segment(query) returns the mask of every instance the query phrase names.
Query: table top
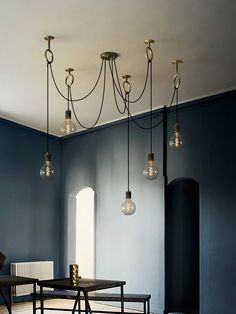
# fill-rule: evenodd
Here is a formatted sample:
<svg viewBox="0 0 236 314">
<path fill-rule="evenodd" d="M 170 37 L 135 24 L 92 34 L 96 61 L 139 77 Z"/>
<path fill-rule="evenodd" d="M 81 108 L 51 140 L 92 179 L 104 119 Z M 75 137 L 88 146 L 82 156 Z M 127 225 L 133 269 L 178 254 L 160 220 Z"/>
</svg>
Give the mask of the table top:
<svg viewBox="0 0 236 314">
<path fill-rule="evenodd" d="M 7 287 L 19 285 L 30 284 L 36 283 L 38 280 L 39 279 L 25 277 L 10 275 L 1 275 L 0 278 L 0 287 Z"/>
<path fill-rule="evenodd" d="M 127 283 L 124 281 L 104 280 L 100 279 L 95 279 L 79 278 L 78 283 L 79 284 L 74 285 L 70 283 L 70 279 L 68 278 L 63 278 L 65 279 L 60 279 L 46 280 L 38 281 L 38 285 L 42 287 L 61 289 L 69 290 L 82 291 L 92 291 L 105 289 L 110 288 L 119 287 L 124 285 Z"/>
</svg>

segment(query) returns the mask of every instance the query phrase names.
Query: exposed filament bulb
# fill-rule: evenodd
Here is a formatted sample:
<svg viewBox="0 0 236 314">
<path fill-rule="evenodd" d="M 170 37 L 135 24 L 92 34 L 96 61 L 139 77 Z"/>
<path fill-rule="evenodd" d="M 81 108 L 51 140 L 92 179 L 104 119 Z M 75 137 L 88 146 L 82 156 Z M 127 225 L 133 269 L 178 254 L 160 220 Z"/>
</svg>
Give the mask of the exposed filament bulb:
<svg viewBox="0 0 236 314">
<path fill-rule="evenodd" d="M 154 162 L 154 153 L 149 153 L 148 156 L 148 161 L 143 171 L 143 174 L 146 179 L 152 180 L 156 179 L 159 173 L 158 167 L 157 166 Z"/>
<path fill-rule="evenodd" d="M 65 114 L 65 118 L 64 122 L 61 127 L 60 129 L 60 133 L 64 135 L 68 135 L 73 133 L 76 132 L 76 127 L 71 120 L 71 112 L 70 110 L 66 110 Z"/>
<path fill-rule="evenodd" d="M 184 140 L 180 133 L 180 128 L 178 123 L 175 123 L 174 128 L 174 134 L 171 138 L 169 142 L 169 146 L 173 149 L 179 150 L 180 149 L 181 149 L 184 143 Z"/>
<path fill-rule="evenodd" d="M 51 159 L 51 155 L 47 152 L 45 155 L 45 162 L 43 166 L 41 167 L 40 171 L 40 175 L 43 179 L 48 180 L 53 178 L 55 174 L 55 169 L 52 164 Z"/>
<path fill-rule="evenodd" d="M 126 215 L 130 215 L 134 214 L 136 210 L 136 206 L 132 200 L 131 199 L 131 191 L 127 191 L 126 194 L 126 200 L 122 203 L 121 208 L 122 213 Z"/>
</svg>

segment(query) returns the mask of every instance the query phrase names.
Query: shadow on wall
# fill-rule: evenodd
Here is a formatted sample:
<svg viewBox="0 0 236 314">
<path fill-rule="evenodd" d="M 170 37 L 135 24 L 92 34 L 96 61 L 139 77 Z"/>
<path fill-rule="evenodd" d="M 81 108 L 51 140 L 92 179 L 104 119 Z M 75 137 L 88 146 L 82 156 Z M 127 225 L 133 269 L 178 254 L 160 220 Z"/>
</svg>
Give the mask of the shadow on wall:
<svg viewBox="0 0 236 314">
<path fill-rule="evenodd" d="M 6 260 L 6 256 L 1 252 L 0 253 L 0 271 L 1 271 L 4 265 Z"/>
</svg>

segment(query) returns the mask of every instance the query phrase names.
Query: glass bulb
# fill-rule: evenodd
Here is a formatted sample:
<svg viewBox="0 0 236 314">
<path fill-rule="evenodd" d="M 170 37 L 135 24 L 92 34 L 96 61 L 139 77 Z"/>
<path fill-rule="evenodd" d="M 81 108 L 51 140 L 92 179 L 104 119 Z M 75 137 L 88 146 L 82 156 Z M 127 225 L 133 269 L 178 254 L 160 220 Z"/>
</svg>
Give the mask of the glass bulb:
<svg viewBox="0 0 236 314">
<path fill-rule="evenodd" d="M 121 208 L 122 213 L 126 215 L 131 215 L 135 213 L 136 209 L 136 205 L 132 202 L 131 197 L 131 192 L 129 191 L 127 192 L 126 193 L 126 200 L 122 203 Z"/>
<path fill-rule="evenodd" d="M 60 133 L 64 135 L 68 135 L 73 133 L 76 132 L 76 127 L 71 120 L 71 111 L 69 110 L 68 109 L 65 113 L 65 118 L 64 122 L 60 128 Z"/>
<path fill-rule="evenodd" d="M 72 119 L 65 119 L 65 120 L 61 127 L 60 128 L 60 133 L 66 135 L 71 134 L 75 132 L 76 132 L 76 128 L 72 121 L 70 120 Z"/>
<path fill-rule="evenodd" d="M 174 126 L 174 134 L 171 138 L 169 142 L 169 146 L 174 149 L 178 150 L 181 149 L 184 143 L 184 140 L 180 133 L 180 129 L 178 124 L 176 123 Z"/>
<path fill-rule="evenodd" d="M 46 179 L 44 180 L 49 180 L 53 178 L 55 174 L 55 169 L 52 164 L 51 159 L 51 155 L 48 153 L 46 153 L 45 156 L 45 162 L 43 166 L 42 166 L 40 170 L 40 174 L 41 178 Z"/>
<path fill-rule="evenodd" d="M 159 174 L 159 170 L 157 166 L 154 162 L 154 155 L 153 153 L 149 153 L 148 156 L 148 161 L 143 171 L 143 174 L 146 179 L 153 180 L 157 178 Z"/>
</svg>

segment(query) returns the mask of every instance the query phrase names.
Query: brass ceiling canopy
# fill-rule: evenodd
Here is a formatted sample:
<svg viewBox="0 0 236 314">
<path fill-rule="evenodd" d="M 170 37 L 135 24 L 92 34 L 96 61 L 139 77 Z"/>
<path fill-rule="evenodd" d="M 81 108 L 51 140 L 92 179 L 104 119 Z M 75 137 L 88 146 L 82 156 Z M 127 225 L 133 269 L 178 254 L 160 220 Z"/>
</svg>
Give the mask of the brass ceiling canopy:
<svg viewBox="0 0 236 314">
<path fill-rule="evenodd" d="M 125 75 L 124 75 L 121 77 L 127 80 L 132 77 L 130 76 L 132 75 L 127 74 Z"/>
<path fill-rule="evenodd" d="M 183 62 L 183 61 L 179 59 L 174 59 L 173 61 L 172 59 L 172 64 L 184 63 Z"/>
<path fill-rule="evenodd" d="M 102 54 L 101 52 L 101 57 L 104 61 L 105 60 L 109 61 L 114 60 L 121 55 L 117 54 L 119 53 L 113 52 L 103 52 Z"/>
<path fill-rule="evenodd" d="M 75 70 L 72 68 L 68 68 L 64 70 L 69 73 L 69 74 Z"/>
<path fill-rule="evenodd" d="M 51 35 L 48 35 L 43 38 L 48 41 L 51 40 L 55 39 L 55 37 Z"/>
<path fill-rule="evenodd" d="M 143 41 L 145 42 L 144 43 L 148 45 L 155 43 L 155 40 L 151 39 L 147 39 Z"/>
</svg>

